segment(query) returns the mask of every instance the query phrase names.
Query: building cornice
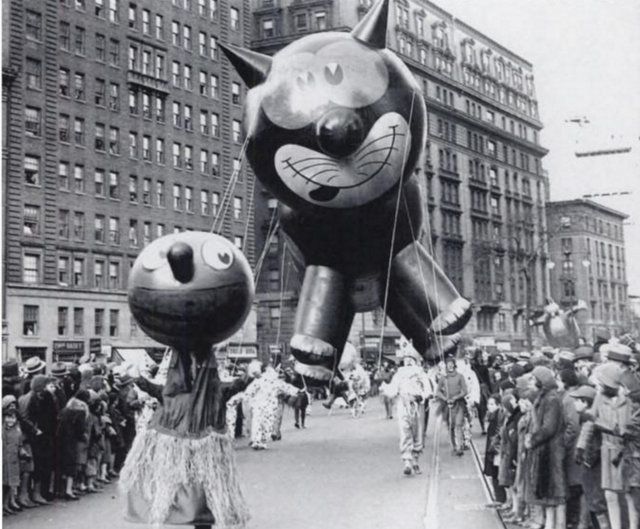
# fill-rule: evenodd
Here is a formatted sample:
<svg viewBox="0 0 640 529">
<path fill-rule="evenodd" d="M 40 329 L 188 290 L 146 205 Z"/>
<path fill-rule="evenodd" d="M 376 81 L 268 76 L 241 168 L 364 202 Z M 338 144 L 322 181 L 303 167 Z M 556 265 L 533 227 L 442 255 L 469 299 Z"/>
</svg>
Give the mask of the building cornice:
<svg viewBox="0 0 640 529">
<path fill-rule="evenodd" d="M 549 213 L 553 215 L 555 209 L 559 210 L 559 209 L 570 206 L 583 206 L 603 212 L 611 215 L 617 217 L 622 220 L 629 218 L 629 215 L 619 211 L 590 200 L 582 198 L 576 199 L 561 201 L 550 201 L 546 202 Z"/>
</svg>

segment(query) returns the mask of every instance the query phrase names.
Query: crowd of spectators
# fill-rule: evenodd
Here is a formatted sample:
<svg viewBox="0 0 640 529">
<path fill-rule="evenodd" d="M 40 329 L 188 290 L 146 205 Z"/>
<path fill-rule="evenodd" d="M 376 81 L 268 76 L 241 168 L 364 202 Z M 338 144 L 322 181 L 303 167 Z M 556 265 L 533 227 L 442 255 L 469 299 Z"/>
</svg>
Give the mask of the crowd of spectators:
<svg viewBox="0 0 640 529">
<path fill-rule="evenodd" d="M 492 484 L 496 508 L 500 509 L 504 521 L 532 529 L 618 529 L 639 527 L 640 497 L 640 382 L 635 345 L 612 341 L 595 346 L 583 345 L 572 351 L 551 351 L 512 358 L 498 354 L 488 355 L 479 350 L 471 362 L 481 386 L 486 437 L 484 472 Z"/>
<path fill-rule="evenodd" d="M 46 372 L 46 363 L 37 357 L 31 357 L 20 366 L 14 359 L 2 365 L 3 514 L 10 515 L 22 510 L 48 504 L 57 500 L 77 500 L 84 494 L 99 492 L 105 485 L 117 477 L 136 434 L 136 419 L 149 403 L 141 399 L 131 376 L 113 364 L 80 363 L 76 364 L 57 362 Z"/>
</svg>

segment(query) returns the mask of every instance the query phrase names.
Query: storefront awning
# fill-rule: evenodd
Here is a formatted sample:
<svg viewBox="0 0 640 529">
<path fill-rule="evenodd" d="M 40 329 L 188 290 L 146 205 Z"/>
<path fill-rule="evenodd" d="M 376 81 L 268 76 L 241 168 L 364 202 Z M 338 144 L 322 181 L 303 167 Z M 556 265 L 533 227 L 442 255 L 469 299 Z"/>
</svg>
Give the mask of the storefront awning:
<svg viewBox="0 0 640 529">
<path fill-rule="evenodd" d="M 142 369 L 143 369 L 156 364 L 155 362 L 143 348 L 120 348 L 114 347 L 112 351 L 113 355 L 113 361 L 120 363 L 127 363 L 135 365 Z"/>
</svg>

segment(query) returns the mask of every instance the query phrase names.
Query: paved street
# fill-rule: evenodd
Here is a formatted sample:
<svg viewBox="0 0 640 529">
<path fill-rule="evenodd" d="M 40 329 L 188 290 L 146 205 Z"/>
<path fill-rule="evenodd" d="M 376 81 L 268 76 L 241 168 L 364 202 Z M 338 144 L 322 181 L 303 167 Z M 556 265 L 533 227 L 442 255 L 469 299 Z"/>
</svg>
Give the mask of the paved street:
<svg viewBox="0 0 640 529">
<path fill-rule="evenodd" d="M 402 475 L 397 446 L 397 426 L 395 420 L 385 420 L 378 399 L 372 399 L 365 417 L 355 420 L 344 410 L 336 410 L 331 416 L 316 402 L 306 430 L 294 430 L 291 410 L 285 415 L 282 441 L 272 444 L 268 451 L 254 452 L 241 439 L 237 455 L 246 494 L 252 513 L 251 529 L 303 528 L 308 529 L 389 529 L 456 528 L 499 529 L 500 523 L 496 514 L 483 506 L 488 502 L 472 453 L 467 452 L 463 458 L 452 456 L 445 430 L 432 421 L 429 428 L 429 442 L 422 461 L 424 475 L 408 478 Z M 6 529 L 29 528 L 72 529 L 133 528 L 142 526 L 123 522 L 121 500 L 115 485 L 101 493 L 85 497 L 79 502 L 61 502 L 4 518 Z M 434 430 L 439 430 L 439 442 L 433 445 Z M 477 437 L 477 446 L 483 446 L 484 438 Z"/>
</svg>

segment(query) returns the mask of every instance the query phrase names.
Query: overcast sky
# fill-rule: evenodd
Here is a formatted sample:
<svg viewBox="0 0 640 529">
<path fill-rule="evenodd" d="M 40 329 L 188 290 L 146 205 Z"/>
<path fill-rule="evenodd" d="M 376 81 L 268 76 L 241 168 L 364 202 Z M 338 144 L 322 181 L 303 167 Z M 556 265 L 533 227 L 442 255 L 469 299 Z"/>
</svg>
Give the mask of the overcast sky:
<svg viewBox="0 0 640 529">
<path fill-rule="evenodd" d="M 583 194 L 628 191 L 634 193 L 629 196 L 593 199 L 630 215 L 625 228 L 630 294 L 640 295 L 640 0 L 436 0 L 437 4 L 452 14 L 533 63 L 541 118 L 544 124 L 540 142 L 551 151 L 543 161 L 543 166 L 549 171 L 552 200 L 580 198 Z M 583 158 L 576 158 L 574 152 L 614 147 L 632 147 L 630 154 Z M 585 116 L 591 123 L 580 126 L 564 120 Z"/>
</svg>

